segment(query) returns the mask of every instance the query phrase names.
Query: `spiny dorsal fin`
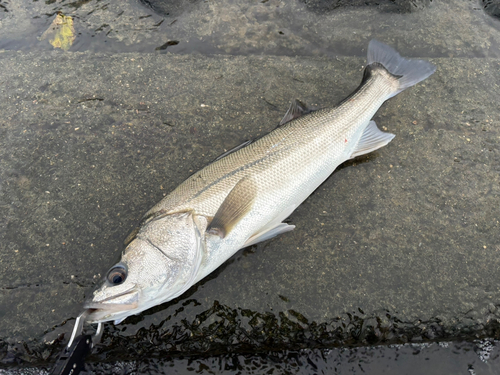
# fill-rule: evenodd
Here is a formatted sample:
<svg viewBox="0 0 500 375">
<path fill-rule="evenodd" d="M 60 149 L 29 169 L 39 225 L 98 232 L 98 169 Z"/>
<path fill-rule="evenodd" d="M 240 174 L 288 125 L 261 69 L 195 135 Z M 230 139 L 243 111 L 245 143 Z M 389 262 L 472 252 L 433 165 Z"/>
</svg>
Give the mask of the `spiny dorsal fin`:
<svg viewBox="0 0 500 375">
<path fill-rule="evenodd" d="M 351 159 L 358 156 L 363 155 L 376 150 L 388 144 L 395 136 L 394 134 L 388 133 L 383 132 L 379 129 L 374 121 L 370 121 L 363 133 L 354 151 L 351 155 Z"/>
<path fill-rule="evenodd" d="M 225 238 L 244 216 L 251 210 L 257 194 L 257 188 L 255 183 L 251 177 L 245 177 L 237 183 L 228 195 L 219 208 L 210 224 L 207 228 L 207 232 L 211 234 L 217 235 L 221 238 Z"/>
<path fill-rule="evenodd" d="M 308 108 L 306 104 L 296 99 L 291 102 L 291 103 L 289 108 L 285 115 L 282 119 L 279 124 L 279 126 L 281 126 L 290 121 L 301 116 L 309 113 L 313 111 L 312 110 Z"/>
<path fill-rule="evenodd" d="M 253 142 L 253 140 L 248 140 L 242 143 L 243 144 L 238 145 L 231 149 L 218 156 L 214 161 L 214 162 L 219 160 L 228 155 L 237 151 L 242 148 L 246 147 L 247 146 Z"/>
</svg>

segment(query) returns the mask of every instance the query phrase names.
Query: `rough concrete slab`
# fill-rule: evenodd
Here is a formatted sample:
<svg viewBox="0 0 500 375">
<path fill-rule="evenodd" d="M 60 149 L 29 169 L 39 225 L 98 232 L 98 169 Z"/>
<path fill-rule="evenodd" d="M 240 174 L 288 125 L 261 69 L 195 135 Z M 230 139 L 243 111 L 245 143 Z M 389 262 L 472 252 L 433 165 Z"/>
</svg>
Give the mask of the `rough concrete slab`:
<svg viewBox="0 0 500 375">
<path fill-rule="evenodd" d="M 115 327 L 109 324 L 95 359 L 110 360 L 148 355 L 215 353 L 221 350 L 253 351 L 410 342 L 490 335 L 498 332 L 500 286 L 499 280 L 500 152 L 499 60 L 443 58 L 432 60 L 439 69 L 430 79 L 387 102 L 374 118 L 378 125 L 397 135 L 389 146 L 343 165 L 289 219 L 297 228 L 292 232 L 238 253 L 216 272 L 176 300 L 154 308 Z M 294 97 L 319 107 L 335 104 L 355 88 L 361 79 L 363 59 L 254 56 L 223 56 L 4 52 L 0 54 L 0 168 L 2 220 L 0 262 L 0 356 L 4 365 L 19 360 L 41 363 L 54 358 L 72 327 L 74 319 L 98 279 L 119 257 L 122 241 L 143 213 L 186 178 L 228 148 L 273 129 Z"/>
</svg>

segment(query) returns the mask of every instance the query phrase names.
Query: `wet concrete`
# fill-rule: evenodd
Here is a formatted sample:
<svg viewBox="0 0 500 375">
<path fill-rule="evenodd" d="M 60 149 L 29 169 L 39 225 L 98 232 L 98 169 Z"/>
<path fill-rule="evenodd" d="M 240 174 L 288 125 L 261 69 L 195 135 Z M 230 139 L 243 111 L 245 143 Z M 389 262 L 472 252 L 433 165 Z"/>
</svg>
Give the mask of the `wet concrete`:
<svg viewBox="0 0 500 375">
<path fill-rule="evenodd" d="M 225 353 L 213 356 L 143 358 L 135 360 L 106 363 L 93 362 L 86 365 L 86 374 L 190 374 L 194 373 L 209 374 L 324 374 L 363 374 L 378 375 L 420 374 L 424 373 L 429 375 L 460 374 L 497 375 L 500 358 L 497 347 L 499 341 L 489 340 L 476 340 L 472 342 L 444 342 L 351 348 L 311 349 L 264 353 Z M 43 368 L 29 367 L 21 369 L 12 369 L 6 372 L 10 375 L 45 375 L 49 373 Z"/>
<path fill-rule="evenodd" d="M 413 344 L 375 347 L 320 349 L 306 349 L 295 352 L 291 351 L 255 354 L 230 353 L 210 358 L 185 358 L 173 360 L 169 358 L 153 359 L 129 362 L 117 362 L 111 365 L 95 363 L 89 365 L 88 369 L 97 373 L 130 373 L 189 374 L 196 373 L 219 374 L 310 374 L 383 374 L 387 375 L 414 374 L 440 375 L 445 374 L 470 374 L 497 375 L 500 358 L 493 340 L 476 340 L 476 343 L 460 342 L 444 342 L 429 344 Z"/>
<path fill-rule="evenodd" d="M 179 41 L 177 45 L 169 47 L 168 51 L 176 53 L 227 54 L 236 55 L 261 54 L 277 56 L 364 56 L 363 49 L 368 39 L 379 38 L 392 45 L 407 57 L 500 57 L 499 43 L 500 27 L 497 1 L 391 0 L 365 1 L 298 0 L 292 1 L 268 0 L 253 1 L 239 0 L 211 1 L 183 0 L 129 0 L 120 2 L 105 0 L 58 0 L 36 1 L 29 0 L 3 1 L 0 10 L 0 48 L 9 50 L 48 51 L 53 48 L 47 39 L 40 40 L 44 32 L 49 29 L 58 12 L 73 17 L 76 38 L 70 50 L 116 53 L 131 52 L 155 53 L 156 49 L 170 41 Z"/>
<path fill-rule="evenodd" d="M 265 321 L 260 315 L 271 314 L 279 338 L 280 321 L 287 320 L 297 329 L 326 323 L 325 332 L 340 330 L 339 345 L 344 341 L 363 339 L 363 331 L 372 326 L 372 343 L 476 334 L 497 321 L 500 290 L 497 284 L 500 171 L 500 142 L 497 119 L 489 110 L 497 107 L 499 61 L 482 59 L 481 64 L 461 59 L 435 59 L 438 70 L 431 79 L 387 102 L 374 119 L 396 135 L 396 139 L 384 149 L 346 164 L 316 191 L 289 219 L 298 228 L 289 234 L 239 253 L 209 280 L 202 281 L 178 301 L 160 306 L 107 332 L 127 336 L 158 323 L 153 334 L 167 337 L 173 328 L 197 332 L 205 350 L 211 348 L 213 336 L 204 334 L 198 314 L 213 308 L 203 322 L 207 327 L 221 320 L 232 329 L 254 330 L 250 320 Z M 0 60 L 3 84 L 2 189 L 6 212 L 2 243 L 2 336 L 7 341 L 32 338 L 40 339 L 47 330 L 46 342 L 55 339 L 52 328 L 78 313 L 95 280 L 119 257 L 122 239 L 149 207 L 194 171 L 237 143 L 275 128 L 291 97 L 322 106 L 334 103 L 357 86 L 363 60 L 348 58 L 336 60 L 299 58 L 150 55 L 125 54 L 117 56 L 51 53 L 45 55 L 4 52 Z M 292 338 L 284 337 L 283 344 L 294 346 Z M 189 347 L 189 335 L 180 334 Z M 351 338 L 351 329 L 362 324 Z M 232 310 L 233 320 L 223 317 Z M 457 86 L 468 88 L 465 96 Z M 273 346 L 282 340 L 273 338 Z"/>
<path fill-rule="evenodd" d="M 346 163 L 289 217 L 295 231 L 242 251 L 178 299 L 149 310 L 116 326 L 107 323 L 105 336 L 93 359 L 112 361 L 150 356 L 238 353 L 434 341 L 498 336 L 499 303 L 500 155 L 499 61 L 494 55 L 495 48 L 468 43 L 467 36 L 439 40 L 431 36 L 409 43 L 402 35 L 397 44 L 383 34 L 367 32 L 351 40 L 350 46 L 363 55 L 372 36 L 401 48 L 402 55 L 427 56 L 440 48 L 410 52 L 412 44 L 427 46 L 451 43 L 471 56 L 431 58 L 438 71 L 426 81 L 388 101 L 374 117 L 380 127 L 397 135 L 388 147 Z M 100 277 L 119 257 L 122 241 L 147 210 L 191 174 L 223 152 L 248 139 L 274 129 L 294 97 L 315 106 L 333 105 L 351 92 L 361 80 L 364 57 L 185 55 L 167 53 L 162 54 L 43 51 L 30 52 L 8 51 L 0 52 L 0 204 L 2 208 L 0 252 L 0 362 L 7 367 L 20 363 L 45 364 L 52 361 L 66 340 L 82 304 Z"/>
</svg>

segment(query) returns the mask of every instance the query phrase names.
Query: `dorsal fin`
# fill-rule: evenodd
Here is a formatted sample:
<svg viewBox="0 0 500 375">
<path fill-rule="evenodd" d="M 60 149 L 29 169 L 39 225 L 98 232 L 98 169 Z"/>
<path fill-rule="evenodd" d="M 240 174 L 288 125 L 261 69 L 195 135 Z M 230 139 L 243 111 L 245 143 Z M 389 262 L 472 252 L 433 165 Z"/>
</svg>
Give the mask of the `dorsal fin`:
<svg viewBox="0 0 500 375">
<path fill-rule="evenodd" d="M 226 156 L 239 150 L 247 146 L 253 142 L 255 140 L 248 140 L 238 145 L 231 149 L 218 156 L 214 161 L 214 162 L 221 159 Z"/>
<path fill-rule="evenodd" d="M 290 121 L 301 116 L 309 113 L 313 111 L 309 108 L 308 108 L 306 104 L 296 99 L 292 101 L 288 110 L 282 119 L 279 124 L 279 126 L 281 126 Z"/>
<path fill-rule="evenodd" d="M 304 103 L 296 99 L 291 102 L 291 103 L 289 108 L 285 115 L 279 123 L 278 127 L 292 120 L 301 116 L 309 113 L 313 111 L 313 109 L 311 109 Z M 217 161 L 249 145 L 264 136 L 265 134 L 253 139 L 247 140 L 242 143 L 223 153 L 213 160 L 213 162 Z"/>
</svg>

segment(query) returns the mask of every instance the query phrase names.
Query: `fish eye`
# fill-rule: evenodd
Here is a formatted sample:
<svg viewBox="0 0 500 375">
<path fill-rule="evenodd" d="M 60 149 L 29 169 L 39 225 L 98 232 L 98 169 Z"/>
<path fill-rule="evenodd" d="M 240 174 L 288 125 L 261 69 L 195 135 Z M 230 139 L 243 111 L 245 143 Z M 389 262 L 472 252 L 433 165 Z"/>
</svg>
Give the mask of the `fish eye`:
<svg viewBox="0 0 500 375">
<path fill-rule="evenodd" d="M 114 285 L 118 285 L 122 284 L 125 280 L 127 276 L 127 272 L 126 268 L 122 265 L 119 265 L 115 266 L 109 270 L 107 275 L 107 279 L 110 283 Z"/>
</svg>

